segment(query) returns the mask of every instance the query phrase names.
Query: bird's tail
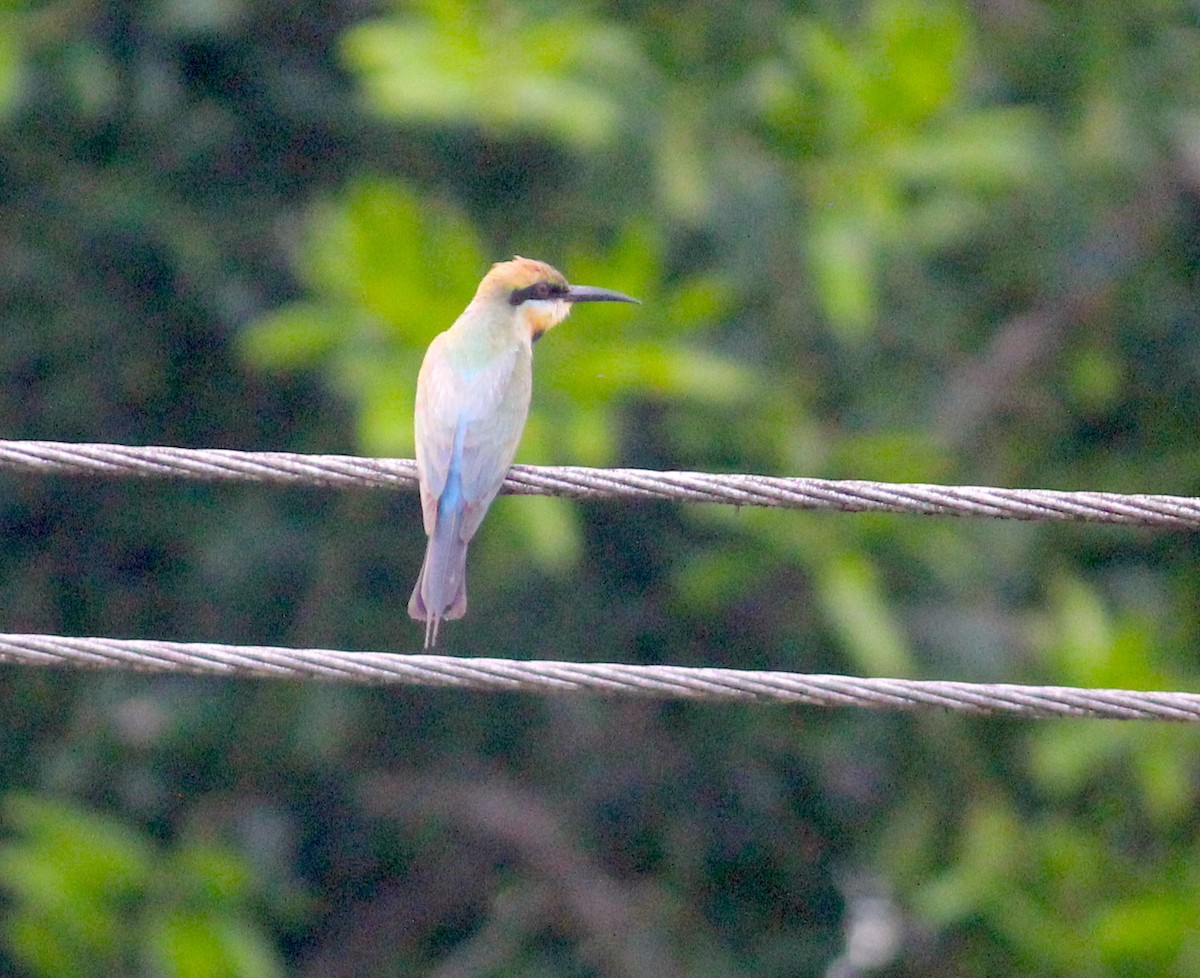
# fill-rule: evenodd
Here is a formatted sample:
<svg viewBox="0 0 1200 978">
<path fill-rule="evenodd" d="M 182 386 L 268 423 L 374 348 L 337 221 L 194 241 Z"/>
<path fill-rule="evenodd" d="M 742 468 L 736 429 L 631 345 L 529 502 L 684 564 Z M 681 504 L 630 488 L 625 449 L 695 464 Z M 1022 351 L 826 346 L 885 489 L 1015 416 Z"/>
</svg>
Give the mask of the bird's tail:
<svg viewBox="0 0 1200 978">
<path fill-rule="evenodd" d="M 461 539 L 462 510 L 439 512 L 434 531 L 429 539 L 423 565 L 410 599 L 408 610 L 411 617 L 426 623 L 425 649 L 435 645 L 440 622 L 444 619 L 457 619 L 464 616 L 467 605 L 465 573 L 467 542 Z"/>
</svg>

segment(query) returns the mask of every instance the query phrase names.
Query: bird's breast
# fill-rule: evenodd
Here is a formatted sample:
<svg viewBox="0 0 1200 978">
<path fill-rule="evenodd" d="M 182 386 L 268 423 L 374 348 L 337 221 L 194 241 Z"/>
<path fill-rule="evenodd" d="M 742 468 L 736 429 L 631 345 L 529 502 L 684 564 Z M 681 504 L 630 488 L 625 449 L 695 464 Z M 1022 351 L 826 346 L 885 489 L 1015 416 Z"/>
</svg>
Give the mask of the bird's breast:
<svg viewBox="0 0 1200 978">
<path fill-rule="evenodd" d="M 461 364 L 454 372 L 454 389 L 449 395 L 454 404 L 453 414 L 462 422 L 471 424 L 505 411 L 514 398 L 528 397 L 530 370 L 529 348 L 512 348 L 502 355 L 481 363 Z"/>
</svg>

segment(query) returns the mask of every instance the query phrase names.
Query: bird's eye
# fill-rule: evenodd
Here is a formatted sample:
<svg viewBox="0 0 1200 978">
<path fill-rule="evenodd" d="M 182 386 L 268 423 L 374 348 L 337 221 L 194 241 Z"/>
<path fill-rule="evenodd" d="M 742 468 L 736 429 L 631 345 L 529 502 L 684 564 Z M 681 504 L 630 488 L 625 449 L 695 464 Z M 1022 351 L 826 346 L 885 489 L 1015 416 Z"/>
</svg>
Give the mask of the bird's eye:
<svg viewBox="0 0 1200 978">
<path fill-rule="evenodd" d="M 545 282 L 539 282 L 513 291 L 509 297 L 509 303 L 515 307 L 526 301 L 533 300 L 545 300 L 565 294 L 567 290 L 565 285 L 561 286 Z"/>
</svg>

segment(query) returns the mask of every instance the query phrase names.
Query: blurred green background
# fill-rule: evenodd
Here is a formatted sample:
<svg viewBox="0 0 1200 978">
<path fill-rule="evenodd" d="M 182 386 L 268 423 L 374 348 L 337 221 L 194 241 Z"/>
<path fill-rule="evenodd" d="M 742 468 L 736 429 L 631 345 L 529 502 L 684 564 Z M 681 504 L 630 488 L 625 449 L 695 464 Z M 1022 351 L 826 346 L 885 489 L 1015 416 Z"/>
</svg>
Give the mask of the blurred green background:
<svg viewBox="0 0 1200 978">
<path fill-rule="evenodd" d="M 639 295 L 642 307 L 583 309 L 537 348 L 534 408 L 519 461 L 1125 491 L 1200 494 L 1200 10 L 1195 3 L 895 2 L 437 2 L 209 0 L 9 2 L 0 14 L 0 436 L 408 456 L 415 375 L 426 343 L 462 309 L 489 263 L 519 253 L 551 261 L 573 280 Z M 164 678 L 6 667 L 0 671 L 0 974 L 23 978 L 283 976 L 1145 976 L 1200 973 L 1200 730 L 1156 724 L 1000 720 Z M 1116 528 L 500 498 L 472 547 L 470 616 L 443 629 L 450 653 L 1172 689 L 1200 687 L 1200 546 L 1195 535 Z M 2 630 L 416 652 L 422 631 L 404 613 L 424 544 L 416 495 L 7 477 L 0 480 Z"/>
</svg>

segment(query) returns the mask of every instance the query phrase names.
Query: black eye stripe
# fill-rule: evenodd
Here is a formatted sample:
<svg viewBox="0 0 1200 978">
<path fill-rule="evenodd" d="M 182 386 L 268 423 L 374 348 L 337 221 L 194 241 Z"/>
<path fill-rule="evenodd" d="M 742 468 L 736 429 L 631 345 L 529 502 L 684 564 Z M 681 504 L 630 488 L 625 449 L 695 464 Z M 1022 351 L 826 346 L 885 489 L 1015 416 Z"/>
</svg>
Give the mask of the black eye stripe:
<svg viewBox="0 0 1200 978">
<path fill-rule="evenodd" d="M 509 302 L 512 306 L 517 306 L 530 299 L 542 300 L 564 295 L 567 291 L 567 286 L 555 283 L 550 283 L 542 281 L 520 289 L 513 290 L 510 295 Z"/>
</svg>

